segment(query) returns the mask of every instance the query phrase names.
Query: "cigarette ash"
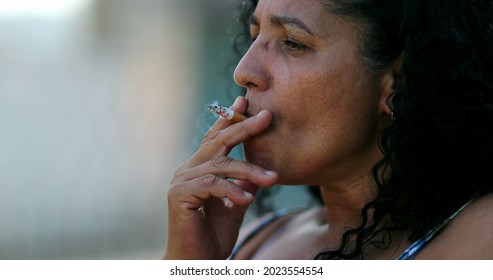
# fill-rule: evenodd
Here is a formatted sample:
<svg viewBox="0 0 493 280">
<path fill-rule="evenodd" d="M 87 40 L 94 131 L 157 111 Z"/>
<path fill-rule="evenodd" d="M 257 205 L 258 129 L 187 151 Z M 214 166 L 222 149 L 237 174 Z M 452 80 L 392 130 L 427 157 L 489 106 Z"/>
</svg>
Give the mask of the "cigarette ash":
<svg viewBox="0 0 493 280">
<path fill-rule="evenodd" d="M 228 116 L 228 114 L 225 107 L 220 106 L 216 104 L 210 104 L 205 107 L 209 110 L 209 111 L 217 114 L 224 118 Z"/>
</svg>

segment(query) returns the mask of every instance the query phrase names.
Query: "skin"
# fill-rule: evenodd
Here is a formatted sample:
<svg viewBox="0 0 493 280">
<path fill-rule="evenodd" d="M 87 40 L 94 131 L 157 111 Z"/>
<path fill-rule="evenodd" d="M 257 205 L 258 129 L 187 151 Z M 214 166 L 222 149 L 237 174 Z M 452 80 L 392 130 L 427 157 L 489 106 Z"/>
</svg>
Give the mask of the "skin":
<svg viewBox="0 0 493 280">
<path fill-rule="evenodd" d="M 325 206 L 274 224 L 272 229 L 261 234 L 240 252 L 238 258 L 295 259 L 312 258 L 323 248 L 337 248 L 342 234 L 349 227 L 359 225 L 360 209 L 375 195 L 370 170 L 382 156 L 378 146 L 378 134 L 390 122 L 390 110 L 386 102 L 394 90 L 399 64 L 377 74 L 368 72 L 359 52 L 359 28 L 351 20 L 331 14 L 318 0 L 260 0 L 251 27 L 251 35 L 254 41 L 235 71 L 234 78 L 237 84 L 247 89 L 246 98 L 238 98 L 231 108 L 248 116 L 247 120 L 235 124 L 223 119 L 218 120 L 206 135 L 199 150 L 175 172 L 168 195 L 168 241 L 164 259 L 223 259 L 228 257 L 237 239 L 245 211 L 252 202 L 259 187 L 269 187 L 275 184 L 294 185 L 320 185 Z M 367 255 L 371 258 L 381 259 L 394 258 L 409 245 L 396 235 L 397 242 L 384 251 L 368 250 Z M 246 161 L 237 161 L 226 157 L 231 149 L 243 142 Z M 268 240 L 282 225 L 285 229 L 277 240 Z M 204 211 L 197 211 L 203 206 Z"/>
</svg>

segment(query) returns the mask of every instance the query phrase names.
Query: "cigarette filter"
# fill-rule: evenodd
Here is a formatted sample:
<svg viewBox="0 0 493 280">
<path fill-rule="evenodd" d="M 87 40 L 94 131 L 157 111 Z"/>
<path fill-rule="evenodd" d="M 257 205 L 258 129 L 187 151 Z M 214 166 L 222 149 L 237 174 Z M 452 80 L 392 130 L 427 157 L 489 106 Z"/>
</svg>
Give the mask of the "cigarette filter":
<svg viewBox="0 0 493 280">
<path fill-rule="evenodd" d="M 223 118 L 227 119 L 232 121 L 233 123 L 240 122 L 246 119 L 247 117 L 231 109 L 222 106 L 210 104 L 206 106 L 207 109 L 212 112 L 217 114 Z"/>
</svg>

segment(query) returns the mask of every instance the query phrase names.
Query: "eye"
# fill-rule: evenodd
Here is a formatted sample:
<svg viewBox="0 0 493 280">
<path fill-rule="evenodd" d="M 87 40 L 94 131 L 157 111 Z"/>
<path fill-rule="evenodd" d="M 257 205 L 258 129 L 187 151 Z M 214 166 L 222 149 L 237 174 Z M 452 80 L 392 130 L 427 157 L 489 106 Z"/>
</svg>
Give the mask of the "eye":
<svg viewBox="0 0 493 280">
<path fill-rule="evenodd" d="M 296 41 L 292 39 L 288 38 L 289 39 L 284 39 L 282 42 L 285 47 L 290 51 L 303 51 L 307 49 L 307 46 Z"/>
<path fill-rule="evenodd" d="M 249 42 L 252 44 L 257 38 L 259 36 L 260 28 L 258 25 L 254 24 L 252 25 L 250 25 L 249 34 Z"/>
</svg>

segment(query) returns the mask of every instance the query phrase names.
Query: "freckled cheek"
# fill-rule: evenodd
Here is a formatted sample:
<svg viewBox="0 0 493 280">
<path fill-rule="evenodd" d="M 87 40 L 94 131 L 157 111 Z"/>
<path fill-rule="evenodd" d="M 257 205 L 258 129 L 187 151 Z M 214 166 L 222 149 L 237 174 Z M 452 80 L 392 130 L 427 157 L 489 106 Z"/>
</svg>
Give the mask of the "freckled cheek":
<svg viewBox="0 0 493 280">
<path fill-rule="evenodd" d="M 307 125 L 307 121 L 310 119 L 311 115 L 316 115 L 318 109 L 310 102 L 311 98 L 307 95 L 302 95 L 304 94 L 300 91 L 294 94 L 278 99 L 274 105 L 273 114 L 273 122 L 278 130 L 279 129 L 294 130 Z"/>
<path fill-rule="evenodd" d="M 268 98 L 269 107 L 273 112 L 274 123 L 281 125 L 295 128 L 301 126 L 305 126 L 307 121 L 306 115 L 314 114 L 316 115 L 327 114 L 328 111 L 332 111 L 337 105 L 343 90 L 339 81 L 341 77 L 337 77 L 336 73 L 322 69 L 314 69 L 310 67 L 301 67 L 284 67 L 275 69 L 290 69 L 282 72 L 277 72 L 272 84 L 272 93 Z M 290 71 L 295 68 L 297 71 Z"/>
</svg>

